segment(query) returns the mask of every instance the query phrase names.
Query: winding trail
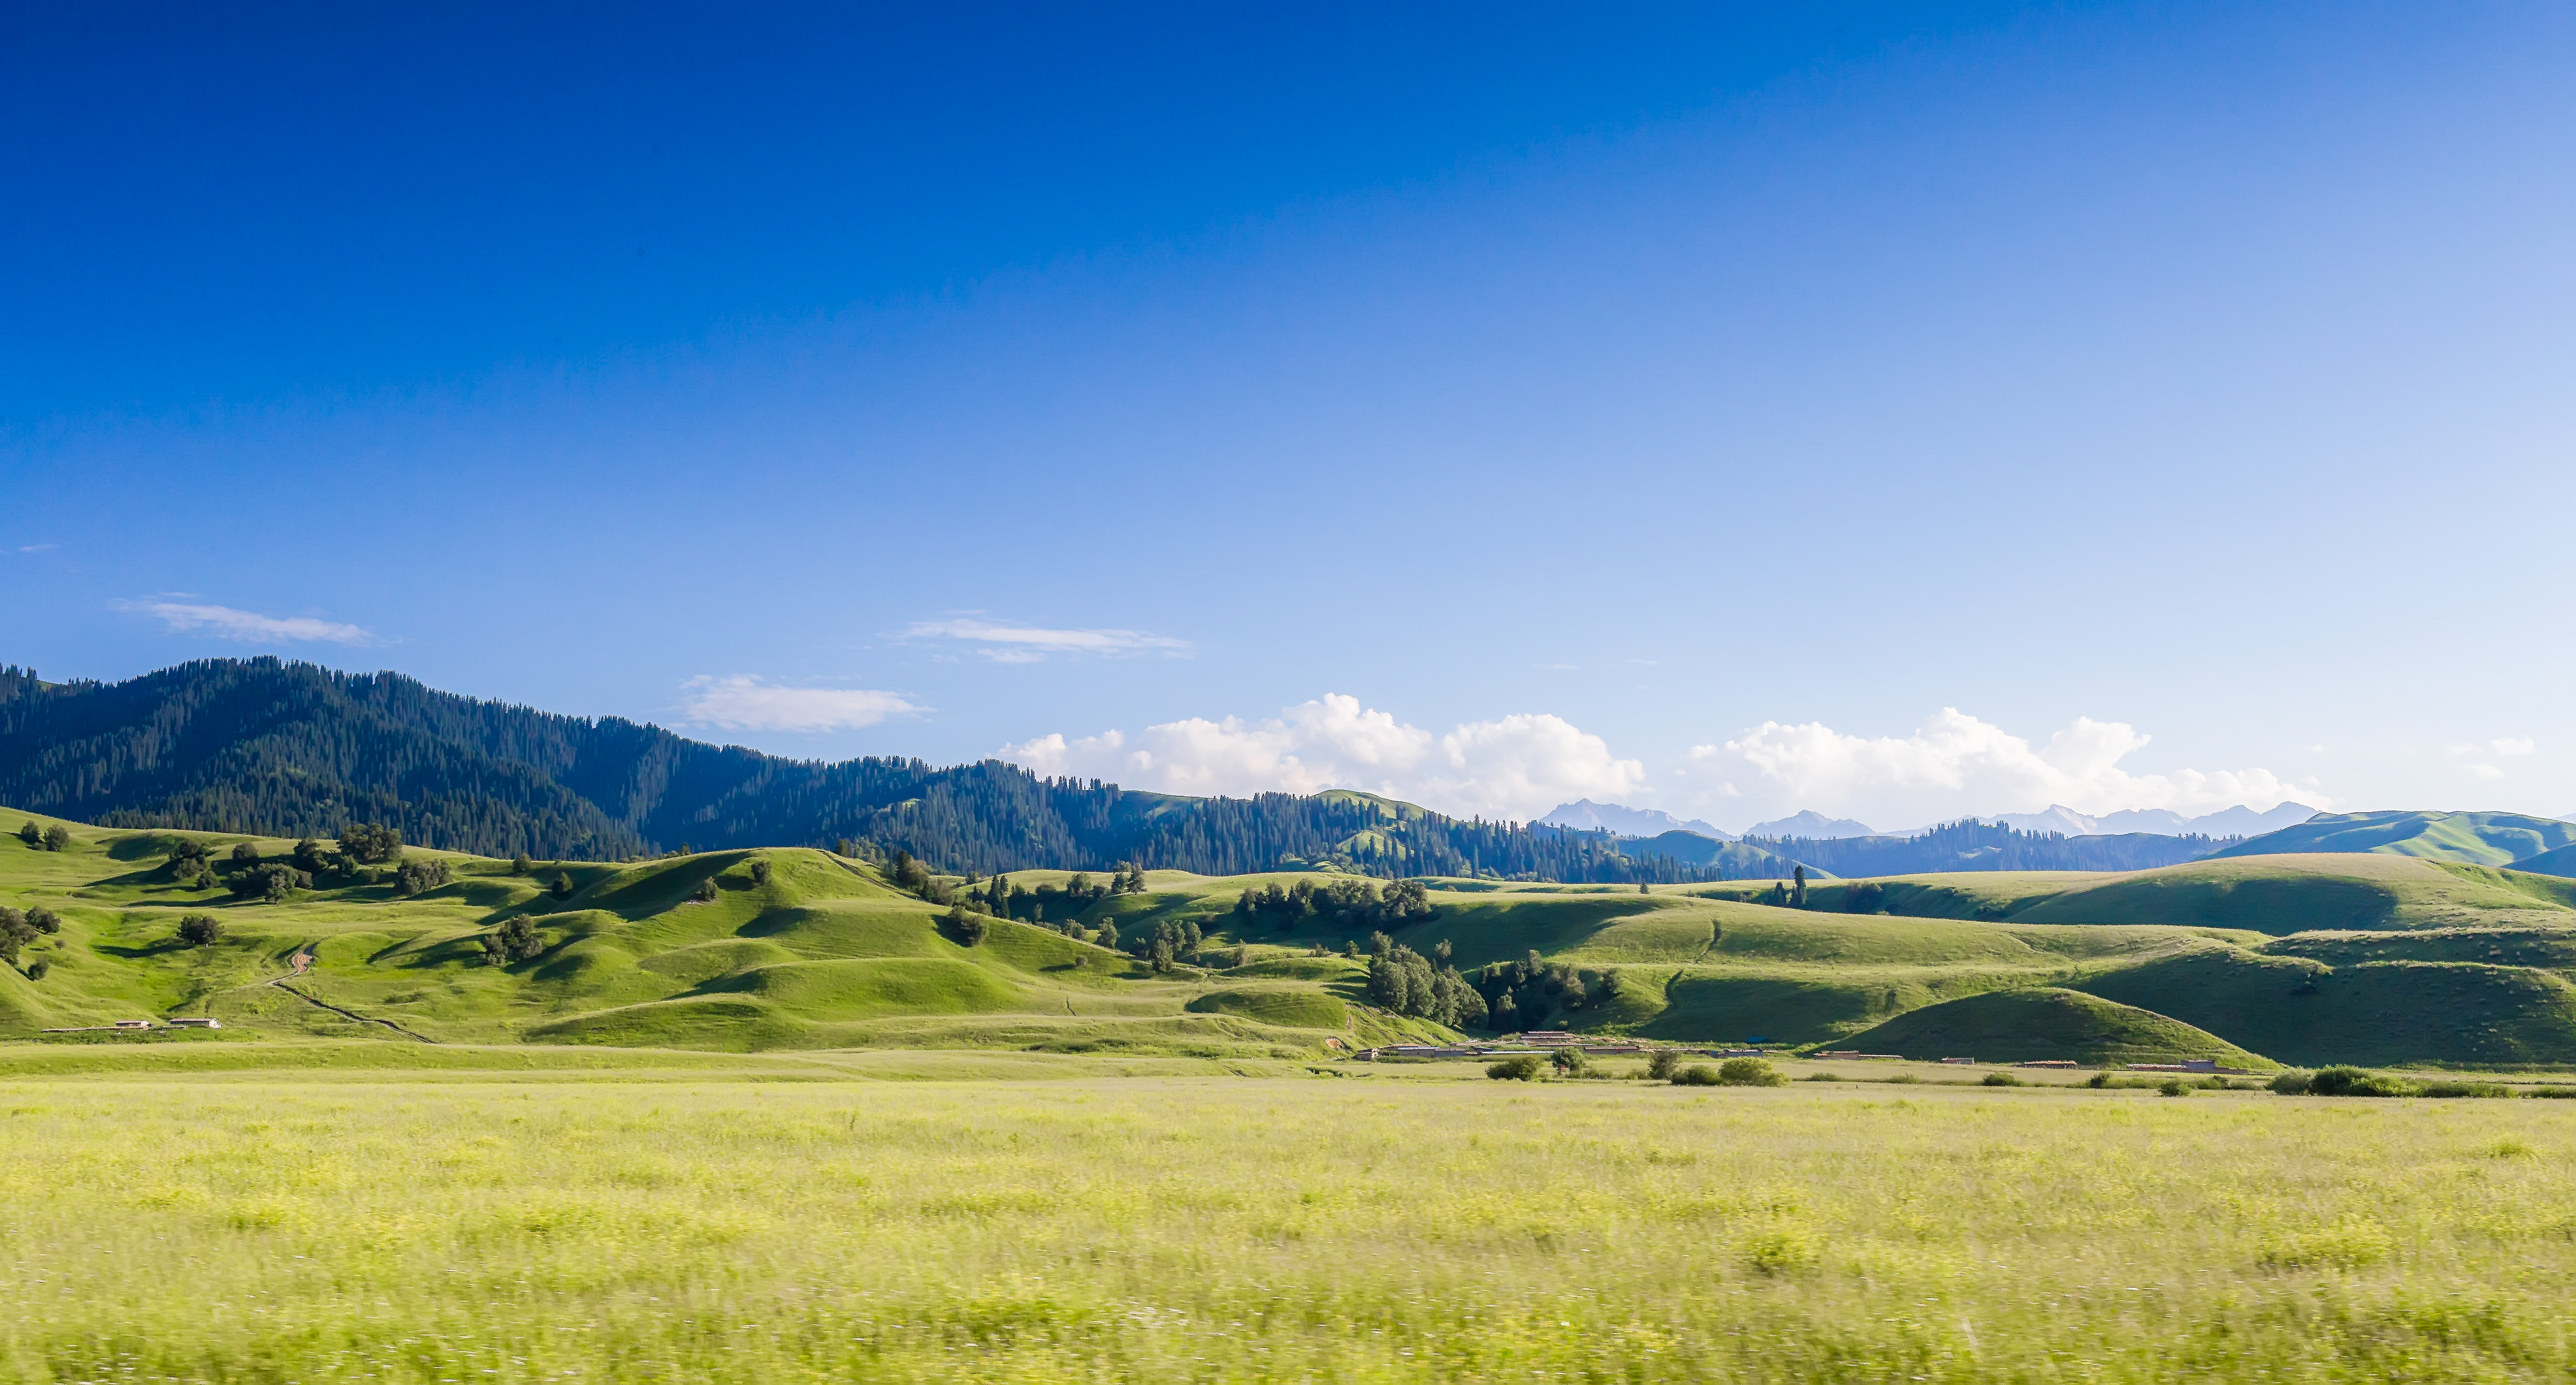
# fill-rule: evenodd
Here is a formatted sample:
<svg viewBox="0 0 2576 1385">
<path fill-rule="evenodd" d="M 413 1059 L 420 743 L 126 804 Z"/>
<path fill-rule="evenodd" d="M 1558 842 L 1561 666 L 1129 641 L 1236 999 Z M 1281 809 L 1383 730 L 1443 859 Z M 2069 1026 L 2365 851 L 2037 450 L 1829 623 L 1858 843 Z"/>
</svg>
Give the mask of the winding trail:
<svg viewBox="0 0 2576 1385">
<path fill-rule="evenodd" d="M 261 984 L 279 989 L 312 1005 L 359 1023 L 380 1025 L 421 1043 L 436 1044 L 440 1041 L 407 1028 L 393 1021 L 361 1015 L 320 1000 L 314 996 L 286 983 L 307 973 L 314 959 L 309 946 L 299 949 L 290 960 L 293 971 L 287 976 L 273 978 Z"/>
</svg>

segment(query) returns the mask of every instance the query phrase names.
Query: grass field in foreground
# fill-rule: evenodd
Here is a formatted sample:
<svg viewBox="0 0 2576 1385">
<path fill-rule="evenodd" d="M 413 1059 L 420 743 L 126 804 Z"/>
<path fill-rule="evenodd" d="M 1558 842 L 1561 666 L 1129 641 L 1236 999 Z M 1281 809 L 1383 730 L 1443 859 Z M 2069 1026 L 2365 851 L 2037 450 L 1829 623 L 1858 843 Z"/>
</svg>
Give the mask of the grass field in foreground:
<svg viewBox="0 0 2576 1385">
<path fill-rule="evenodd" d="M 14 1379 L 299 1381 L 982 1380 L 2564 1378 L 2576 1363 L 2565 1304 L 2576 1281 L 2576 1103 L 2360 1101 L 1814 1084 L 1767 1091 L 1621 1083 L 1179 1078 L 1028 1083 L 621 1082 L 605 1074 L 584 1083 L 0 1082 L 0 1153 L 20 1178 L 0 1244 L 15 1311 L 0 1334 L 0 1373 Z"/>
</svg>

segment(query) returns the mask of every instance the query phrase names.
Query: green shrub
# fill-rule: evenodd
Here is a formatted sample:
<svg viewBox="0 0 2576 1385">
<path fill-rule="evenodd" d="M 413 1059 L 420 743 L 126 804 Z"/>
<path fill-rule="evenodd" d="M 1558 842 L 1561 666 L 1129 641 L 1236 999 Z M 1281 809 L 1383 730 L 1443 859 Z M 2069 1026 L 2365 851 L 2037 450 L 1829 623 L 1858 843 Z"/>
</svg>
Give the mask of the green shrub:
<svg viewBox="0 0 2576 1385">
<path fill-rule="evenodd" d="M 763 857 L 752 861 L 750 865 L 750 875 L 754 886 L 766 886 L 771 882 L 773 871 L 772 863 Z"/>
<path fill-rule="evenodd" d="M 2501 1084 L 2450 1080 L 2421 1083 L 2412 1094 L 2422 1097 L 2446 1099 L 2489 1099 L 2510 1097 L 2511 1091 Z"/>
<path fill-rule="evenodd" d="M 23 821 L 17 835 L 31 849 L 41 849 L 44 832 L 32 819 Z"/>
<path fill-rule="evenodd" d="M 2083 1085 L 2093 1089 L 2107 1089 L 2111 1083 L 2110 1073 L 2105 1072 L 2095 1072 Z"/>
<path fill-rule="evenodd" d="M 372 824 L 352 824 L 339 832 L 338 839 L 340 854 L 359 864 L 387 864 L 398 860 L 402 854 L 403 840 L 400 829 Z"/>
<path fill-rule="evenodd" d="M 533 862 L 524 851 L 514 854 L 511 864 L 511 873 L 515 876 L 527 876 L 532 872 Z"/>
<path fill-rule="evenodd" d="M 967 911 L 962 905 L 952 904 L 942 923 L 944 932 L 953 940 L 969 948 L 978 946 L 988 937 L 989 925 L 984 915 Z"/>
<path fill-rule="evenodd" d="M 46 959 L 39 958 L 29 961 L 23 974 L 31 981 L 40 981 L 49 973 L 50 965 Z"/>
<path fill-rule="evenodd" d="M 1843 1080 L 1839 1075 L 1831 1072 L 1818 1072 L 1806 1076 L 1798 1080 L 1813 1082 L 1837 1082 Z"/>
<path fill-rule="evenodd" d="M 448 861 L 432 859 L 404 861 L 396 871 L 396 895 L 406 898 L 440 888 L 451 882 L 452 874 Z"/>
<path fill-rule="evenodd" d="M 2188 1083 L 2178 1078 L 2171 1078 L 2160 1083 L 2157 1088 L 2160 1095 L 2167 1097 L 2187 1097 L 2195 1088 L 2196 1084 Z"/>
<path fill-rule="evenodd" d="M 553 898 L 560 900 L 567 898 L 573 893 L 574 887 L 568 873 L 559 871 L 549 891 Z"/>
<path fill-rule="evenodd" d="M 1919 1083 L 1921 1079 L 1916 1075 L 1911 1073 L 1899 1073 L 1879 1081 L 1890 1084 L 1907 1085 Z"/>
<path fill-rule="evenodd" d="M 1487 1067 L 1486 1074 L 1489 1079 L 1504 1080 L 1535 1081 L 1540 1075 L 1542 1064 L 1534 1055 L 1521 1055 L 1502 1060 Z"/>
<path fill-rule="evenodd" d="M 44 906 L 31 906 L 26 912 L 26 921 L 37 933 L 50 935 L 59 933 L 61 926 L 61 919 L 54 911 Z"/>
<path fill-rule="evenodd" d="M 2412 1094 L 2413 1088 L 2403 1081 L 2350 1066 L 2336 1066 L 2319 1070 L 2310 1076 L 2308 1090 L 2310 1095 L 2357 1097 L 2400 1097 Z"/>
<path fill-rule="evenodd" d="M 2274 1093 L 2287 1096 L 2308 1094 L 2311 1076 L 2308 1072 L 2294 1070 L 2279 1073 L 2268 1084 L 2268 1089 Z"/>
<path fill-rule="evenodd" d="M 2024 1085 L 2020 1078 L 2010 1073 L 2002 1072 L 1994 1072 L 1986 1075 L 1982 1080 L 1983 1085 L 1991 1087 L 2016 1087 Z"/>
<path fill-rule="evenodd" d="M 484 936 L 483 945 L 487 960 L 497 966 L 536 957 L 543 949 L 543 943 L 530 921 L 524 915 L 507 920 L 495 933 Z"/>
<path fill-rule="evenodd" d="M 1669 1080 L 1673 1085 L 1702 1086 L 1717 1086 L 1721 1080 L 1717 1070 L 1704 1064 L 1690 1066 L 1675 1073 Z"/>
<path fill-rule="evenodd" d="M 2550 1086 L 2542 1086 L 2526 1090 L 2523 1095 L 2530 1098 L 2543 1099 L 2576 1099 L 2576 1087 Z"/>
<path fill-rule="evenodd" d="M 1550 1056 L 1549 1060 L 1562 1076 L 1581 1076 L 1587 1068 L 1587 1055 L 1576 1048 L 1557 1048 Z"/>
<path fill-rule="evenodd" d="M 701 880 L 692 892 L 691 898 L 698 902 L 713 902 L 718 898 L 719 886 L 713 875 Z"/>
<path fill-rule="evenodd" d="M 189 946 L 206 946 L 219 941 L 225 932 L 222 922 L 209 914 L 189 914 L 180 919 L 177 931 L 178 940 Z"/>
<path fill-rule="evenodd" d="M 61 824 L 55 824 L 48 827 L 43 834 L 44 849 L 50 852 L 60 852 L 66 850 L 71 843 L 71 837 L 67 829 Z"/>
<path fill-rule="evenodd" d="M 1770 1087 L 1785 1085 L 1788 1079 L 1764 1060 L 1756 1058 L 1733 1058 L 1725 1061 L 1719 1069 L 1718 1080 L 1721 1085 Z"/>
<path fill-rule="evenodd" d="M 1649 1059 L 1646 1074 L 1650 1080 L 1669 1081 L 1680 1066 L 1681 1054 L 1678 1050 L 1665 1049 L 1656 1051 Z"/>
</svg>

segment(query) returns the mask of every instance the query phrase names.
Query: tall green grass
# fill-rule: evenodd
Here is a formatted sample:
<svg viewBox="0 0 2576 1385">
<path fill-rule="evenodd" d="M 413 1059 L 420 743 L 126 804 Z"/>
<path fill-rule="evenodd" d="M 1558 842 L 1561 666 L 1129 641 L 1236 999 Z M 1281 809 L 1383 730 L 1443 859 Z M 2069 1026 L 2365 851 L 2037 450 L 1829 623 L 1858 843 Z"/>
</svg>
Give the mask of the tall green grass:
<svg viewBox="0 0 2576 1385">
<path fill-rule="evenodd" d="M 2310 1102 L 2231 1092 L 2166 1103 L 2148 1093 L 1813 1085 L 1770 1090 L 1632 1083 L 1269 1079 L 826 1085 L 691 1081 L 649 1083 L 16 1081 L 0 1085 L 0 1155 L 21 1178 L 0 1242 L 15 1307 L 0 1343 L 9 1379 L 438 1382 L 956 1380 L 1869 1380 L 2546 1379 L 2576 1370 L 2562 1308 L 2576 1262 L 2567 1188 L 2576 1132 L 2547 1102 Z"/>
</svg>

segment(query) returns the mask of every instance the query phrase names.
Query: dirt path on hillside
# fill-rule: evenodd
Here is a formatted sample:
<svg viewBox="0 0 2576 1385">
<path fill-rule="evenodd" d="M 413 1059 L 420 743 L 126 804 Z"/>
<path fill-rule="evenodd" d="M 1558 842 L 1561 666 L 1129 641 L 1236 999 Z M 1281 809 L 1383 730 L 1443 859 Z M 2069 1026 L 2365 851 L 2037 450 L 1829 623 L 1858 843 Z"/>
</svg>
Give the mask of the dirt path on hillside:
<svg viewBox="0 0 2576 1385">
<path fill-rule="evenodd" d="M 421 1043 L 436 1044 L 440 1041 L 407 1028 L 393 1021 L 361 1015 L 323 1001 L 305 991 L 286 983 L 307 974 L 314 960 L 310 947 L 302 947 L 292 957 L 289 962 L 293 969 L 288 976 L 273 978 L 261 984 L 281 990 L 312 1005 L 356 1022 L 383 1026 Z"/>
</svg>

